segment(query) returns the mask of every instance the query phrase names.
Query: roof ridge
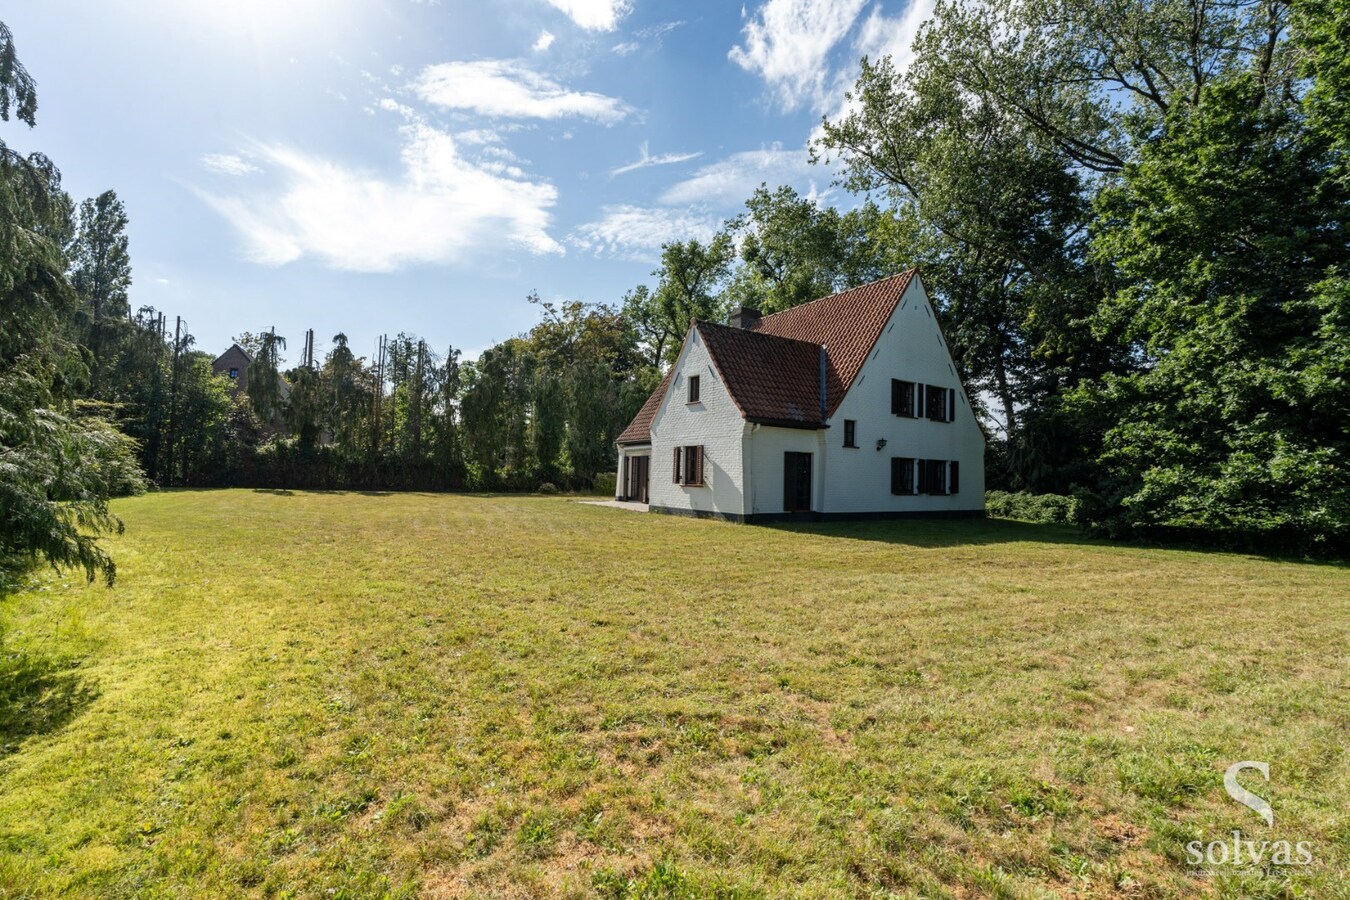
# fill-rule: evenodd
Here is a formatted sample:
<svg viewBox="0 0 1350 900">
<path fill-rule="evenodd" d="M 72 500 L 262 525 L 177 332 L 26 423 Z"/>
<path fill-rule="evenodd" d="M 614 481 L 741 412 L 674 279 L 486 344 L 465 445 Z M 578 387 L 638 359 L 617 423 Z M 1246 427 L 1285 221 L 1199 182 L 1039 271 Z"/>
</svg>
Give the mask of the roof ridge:
<svg viewBox="0 0 1350 900">
<path fill-rule="evenodd" d="M 694 328 L 710 325 L 716 328 L 742 334 L 752 335 L 759 337 L 801 344 L 813 347 L 822 347 L 820 343 L 764 332 L 708 321 L 694 319 Z"/>
<path fill-rule="evenodd" d="M 774 318 L 828 300 L 892 280 L 917 273 L 917 266 L 900 272 L 896 273 L 831 294 L 808 301 L 778 312 L 761 316 L 755 324 L 759 324 L 768 319 Z"/>
</svg>

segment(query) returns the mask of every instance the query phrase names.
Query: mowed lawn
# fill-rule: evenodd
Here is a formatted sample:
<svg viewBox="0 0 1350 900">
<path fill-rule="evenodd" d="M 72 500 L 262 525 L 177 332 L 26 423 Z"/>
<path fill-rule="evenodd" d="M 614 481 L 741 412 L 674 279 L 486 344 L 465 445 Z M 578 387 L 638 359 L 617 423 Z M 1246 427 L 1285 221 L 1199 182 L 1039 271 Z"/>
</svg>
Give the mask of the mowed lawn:
<svg viewBox="0 0 1350 900">
<path fill-rule="evenodd" d="M 115 590 L 57 577 L 7 603 L 0 720 L 0 896 L 886 897 L 1350 897 L 1350 572 L 1345 567 L 1093 543 L 1069 530 L 1004 522 L 890 522 L 768 528 L 642 515 L 555 498 L 218 491 L 160 493 L 117 503 L 128 531 L 112 543 L 120 571 Z M 1188 865 L 1186 842 L 1231 840 L 1234 828 L 1246 839 L 1308 841 L 1316 861 L 1304 867 Z M 1243 782 L 1273 804 L 1274 828 L 1224 793 L 1223 770 L 1240 759 L 1269 762 L 1271 781 L 1249 772 Z"/>
</svg>

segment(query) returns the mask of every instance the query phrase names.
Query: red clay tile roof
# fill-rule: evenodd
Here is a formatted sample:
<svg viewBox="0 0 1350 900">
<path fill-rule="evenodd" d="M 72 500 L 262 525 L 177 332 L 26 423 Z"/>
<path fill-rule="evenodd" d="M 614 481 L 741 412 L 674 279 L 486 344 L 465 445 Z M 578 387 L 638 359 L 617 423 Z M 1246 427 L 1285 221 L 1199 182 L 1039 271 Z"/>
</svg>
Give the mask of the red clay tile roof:
<svg viewBox="0 0 1350 900">
<path fill-rule="evenodd" d="M 904 292 L 915 275 L 915 269 L 807 303 L 779 313 L 764 317 L 750 326 L 754 332 L 826 345 L 830 374 L 828 397 L 828 415 L 832 415 L 857 376 Z"/>
<path fill-rule="evenodd" d="M 696 327 L 731 398 L 747 421 L 801 427 L 818 427 L 822 424 L 820 391 L 821 347 L 817 344 L 718 324 L 699 322 Z M 830 377 L 827 364 L 827 393 L 838 389 L 837 379 Z"/>
<path fill-rule="evenodd" d="M 632 421 L 615 441 L 620 444 L 638 444 L 650 442 L 650 426 L 670 384 L 674 373 L 673 365 L 659 385 L 648 399 Z"/>
<path fill-rule="evenodd" d="M 816 428 L 821 426 L 819 345 L 826 345 L 826 418 L 832 415 L 857 376 L 916 271 L 912 270 L 759 319 L 746 329 L 708 323 L 695 323 L 734 402 L 748 421 Z M 671 383 L 673 368 L 617 441 L 624 444 L 650 442 L 650 425 Z"/>
</svg>

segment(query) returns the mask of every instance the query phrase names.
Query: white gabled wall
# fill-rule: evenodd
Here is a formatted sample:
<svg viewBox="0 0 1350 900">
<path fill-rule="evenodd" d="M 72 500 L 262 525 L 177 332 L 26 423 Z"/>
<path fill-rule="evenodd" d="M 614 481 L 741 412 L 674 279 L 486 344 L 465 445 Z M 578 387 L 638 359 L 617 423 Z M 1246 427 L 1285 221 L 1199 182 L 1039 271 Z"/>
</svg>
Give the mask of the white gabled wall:
<svg viewBox="0 0 1350 900">
<path fill-rule="evenodd" d="M 844 400 L 834 414 L 824 435 L 824 505 L 816 508 L 826 512 L 931 511 L 982 510 L 984 506 L 984 437 L 947 350 L 925 291 L 917 277 L 913 279 Z M 890 494 L 891 457 L 909 457 L 960 461 L 959 494 L 898 496 Z M 891 413 L 891 379 L 897 379 L 957 389 L 955 420 L 947 423 L 898 417 Z M 843 448 L 845 419 L 856 420 L 856 449 Z M 757 468 L 755 491 L 757 497 L 762 485 Z M 876 450 L 877 439 L 886 439 L 886 447 Z M 783 462 L 780 455 L 777 473 L 781 483 Z"/>
<path fill-rule="evenodd" d="M 746 424 L 712 364 L 701 336 L 694 328 L 687 337 L 675 366 L 675 376 L 652 422 L 652 455 L 649 493 L 651 506 L 740 516 L 744 514 L 743 471 L 742 447 Z M 694 487 L 673 483 L 673 448 L 686 445 L 704 445 L 704 487 Z M 687 403 L 689 375 L 700 375 L 700 400 L 693 404 Z"/>
</svg>

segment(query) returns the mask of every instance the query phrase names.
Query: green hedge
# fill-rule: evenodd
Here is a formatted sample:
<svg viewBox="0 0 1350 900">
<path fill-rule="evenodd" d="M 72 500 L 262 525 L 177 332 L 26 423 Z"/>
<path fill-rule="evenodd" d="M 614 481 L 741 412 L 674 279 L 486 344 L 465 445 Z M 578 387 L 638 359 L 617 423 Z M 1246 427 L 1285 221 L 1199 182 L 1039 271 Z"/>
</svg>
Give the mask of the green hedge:
<svg viewBox="0 0 1350 900">
<path fill-rule="evenodd" d="M 1011 519 L 1044 524 L 1073 524 L 1078 521 L 1079 501 L 1076 497 L 1053 494 L 1033 494 L 1025 492 L 987 491 L 986 496 L 986 514 L 991 517 Z"/>
</svg>

